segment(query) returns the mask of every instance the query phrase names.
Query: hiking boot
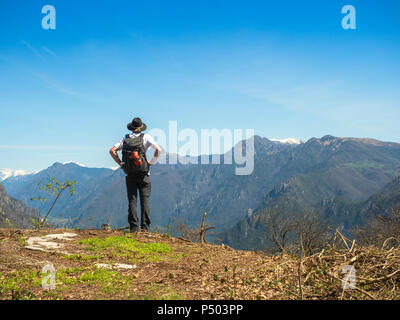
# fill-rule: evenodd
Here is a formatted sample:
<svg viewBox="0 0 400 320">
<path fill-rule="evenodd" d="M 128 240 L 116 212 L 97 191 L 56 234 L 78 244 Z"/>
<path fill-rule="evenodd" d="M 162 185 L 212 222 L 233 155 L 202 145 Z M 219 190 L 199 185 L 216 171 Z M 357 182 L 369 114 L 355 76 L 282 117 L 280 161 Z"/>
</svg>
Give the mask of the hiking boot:
<svg viewBox="0 0 400 320">
<path fill-rule="evenodd" d="M 137 233 L 141 230 L 139 228 L 130 228 L 130 233 Z"/>
</svg>

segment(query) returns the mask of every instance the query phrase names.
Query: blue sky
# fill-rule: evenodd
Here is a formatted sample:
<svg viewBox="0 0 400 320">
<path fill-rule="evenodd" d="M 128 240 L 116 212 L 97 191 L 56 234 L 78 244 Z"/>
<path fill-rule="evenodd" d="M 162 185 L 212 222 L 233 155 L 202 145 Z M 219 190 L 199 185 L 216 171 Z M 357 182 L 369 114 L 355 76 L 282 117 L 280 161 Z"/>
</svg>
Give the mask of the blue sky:
<svg viewBox="0 0 400 320">
<path fill-rule="evenodd" d="M 254 129 L 255 134 L 272 138 L 295 137 L 304 140 L 329 134 L 337 136 L 369 137 L 387 141 L 400 142 L 398 123 L 400 116 L 400 1 L 335 0 L 273 1 L 68 1 L 2 0 L 0 8 L 0 168 L 24 169 L 30 171 L 42 169 L 57 161 L 78 161 L 89 166 L 108 167 L 114 165 L 107 151 L 126 131 L 126 124 L 135 116 L 140 116 L 150 128 L 160 128 L 168 132 L 168 120 L 178 120 L 178 129 L 191 128 L 198 131 L 203 128 Z M 345 30 L 341 27 L 342 7 L 349 4 L 356 8 L 357 30 Z M 56 8 L 56 30 L 42 30 L 42 7 L 49 4 Z"/>
</svg>

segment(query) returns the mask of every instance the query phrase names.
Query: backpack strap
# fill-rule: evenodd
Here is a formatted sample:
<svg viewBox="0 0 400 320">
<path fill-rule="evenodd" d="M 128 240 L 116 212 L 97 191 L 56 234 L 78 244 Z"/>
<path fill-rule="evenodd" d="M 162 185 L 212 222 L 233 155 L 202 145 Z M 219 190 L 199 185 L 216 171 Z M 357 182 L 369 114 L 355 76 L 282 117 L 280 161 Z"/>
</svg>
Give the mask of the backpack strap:
<svg viewBox="0 0 400 320">
<path fill-rule="evenodd" d="M 146 150 L 145 149 L 144 141 L 143 136 L 144 138 L 144 133 L 140 133 L 140 137 L 142 138 L 143 154 L 144 157 L 147 162 Z"/>
<path fill-rule="evenodd" d="M 130 134 L 126 134 L 125 137 L 125 139 L 129 138 Z M 140 133 L 140 137 L 143 137 L 145 135 L 142 133 Z"/>
<path fill-rule="evenodd" d="M 144 134 L 142 133 L 140 133 L 139 136 L 134 137 L 133 139 L 137 138 L 141 138 L 142 141 L 141 141 L 143 149 L 144 156 L 147 160 L 146 156 L 146 152 L 144 144 L 144 138 L 143 140 Z M 129 138 L 130 138 L 130 134 L 126 134 L 124 140 L 123 144 L 124 142 L 125 144 L 125 140 Z M 122 148 L 122 152 L 126 152 L 130 153 L 132 151 L 124 150 L 124 148 Z"/>
</svg>

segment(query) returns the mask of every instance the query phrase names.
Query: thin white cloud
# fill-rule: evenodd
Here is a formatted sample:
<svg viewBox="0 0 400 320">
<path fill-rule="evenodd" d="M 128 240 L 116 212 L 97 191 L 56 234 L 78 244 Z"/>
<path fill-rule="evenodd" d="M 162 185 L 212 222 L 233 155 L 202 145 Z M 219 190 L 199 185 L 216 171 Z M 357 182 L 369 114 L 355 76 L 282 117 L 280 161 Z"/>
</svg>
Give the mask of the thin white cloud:
<svg viewBox="0 0 400 320">
<path fill-rule="evenodd" d="M 31 44 L 24 40 L 20 41 L 36 56 L 43 61 L 46 61 L 46 59 L 39 51 L 34 48 Z"/>
<path fill-rule="evenodd" d="M 57 60 L 61 60 L 60 59 L 56 53 L 48 48 L 44 46 L 42 48 L 47 54 L 51 56 Z"/>
<path fill-rule="evenodd" d="M 77 92 L 66 87 L 55 81 L 45 74 L 38 72 L 32 71 L 32 73 L 43 81 L 48 85 L 52 87 L 58 91 L 59 92 L 65 94 L 69 96 L 80 98 L 88 98 L 83 96 Z M 36 56 L 43 61 L 47 61 L 46 57 L 43 55 L 28 42 L 24 40 L 20 41 Z M 44 46 L 41 48 L 49 55 L 58 60 L 59 60 L 59 57 L 51 50 Z"/>
<path fill-rule="evenodd" d="M 0 145 L 0 149 L 13 150 L 52 150 L 73 151 L 84 151 L 88 150 L 92 151 L 99 150 L 104 150 L 108 148 L 99 147 L 79 146 L 67 146 L 45 145 Z"/>
<path fill-rule="evenodd" d="M 87 101 L 96 103 L 101 102 L 102 102 L 102 100 L 98 98 L 88 96 L 80 92 L 78 92 L 69 88 L 55 80 L 46 74 L 41 72 L 37 72 L 32 70 L 31 73 L 40 79 L 49 86 L 51 87 L 60 93 L 65 94 L 65 95 L 79 99 L 82 99 Z"/>
<path fill-rule="evenodd" d="M 39 73 L 35 72 L 34 74 L 42 80 L 48 85 L 52 87 L 58 91 L 64 94 L 75 97 L 81 97 L 80 94 L 61 85 L 46 75 L 42 73 Z"/>
<path fill-rule="evenodd" d="M 392 119 L 398 119 L 400 110 L 398 101 L 395 93 L 386 94 L 366 91 L 352 90 L 353 84 L 344 81 L 328 80 L 318 82 L 288 83 L 284 85 L 257 81 L 251 83 L 241 82 L 225 85 L 218 85 L 217 88 L 241 94 L 251 98 L 258 99 L 283 108 L 289 112 L 291 111 L 303 112 L 315 115 L 346 126 L 346 127 L 361 130 L 367 134 L 376 134 L 396 125 L 392 121 Z"/>
</svg>

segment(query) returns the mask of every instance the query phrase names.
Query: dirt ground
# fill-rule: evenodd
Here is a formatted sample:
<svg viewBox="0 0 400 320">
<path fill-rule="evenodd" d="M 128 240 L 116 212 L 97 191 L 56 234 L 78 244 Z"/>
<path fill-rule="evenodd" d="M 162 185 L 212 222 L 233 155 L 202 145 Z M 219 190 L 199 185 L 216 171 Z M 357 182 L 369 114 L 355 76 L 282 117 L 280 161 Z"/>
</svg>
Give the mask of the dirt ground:
<svg viewBox="0 0 400 320">
<path fill-rule="evenodd" d="M 336 243 L 309 257 L 301 258 L 286 255 L 268 256 L 260 252 L 234 250 L 226 245 L 200 244 L 158 233 L 146 233 L 126 234 L 121 231 L 53 229 L 32 230 L 0 229 L 0 299 L 69 299 L 78 300 L 93 299 L 176 300 L 217 300 L 236 299 L 240 300 L 327 299 L 380 299 L 395 300 L 400 299 L 400 248 L 389 248 L 363 247 L 343 241 L 341 245 Z M 351 280 L 350 274 L 343 274 L 344 267 L 357 272 L 354 286 L 344 286 L 344 279 Z M 46 265 L 53 268 L 53 274 L 43 269 Z"/>
<path fill-rule="evenodd" d="M 0 291 L 0 299 L 30 298 L 39 299 L 207 299 L 293 299 L 297 298 L 295 285 L 287 286 L 281 275 L 296 267 L 284 258 L 270 257 L 254 252 L 234 250 L 227 246 L 195 243 L 157 233 L 137 233 L 132 237 L 140 243 L 163 243 L 173 250 L 168 254 L 159 255 L 154 260 L 152 256 L 138 257 L 132 262 L 135 252 L 131 252 L 126 256 L 109 254 L 110 250 L 104 250 L 96 257 L 90 259 L 90 251 L 78 240 L 94 238 L 104 238 L 112 236 L 126 236 L 122 231 L 85 230 L 20 230 L 0 229 L 0 280 L 2 284 Z M 63 232 L 70 232 L 78 234 L 72 241 L 62 240 L 53 240 L 63 245 L 62 249 L 47 252 L 27 249 L 27 239 L 34 237 Z M 104 278 L 86 280 L 88 272 L 96 272 L 98 263 L 112 264 L 119 263 L 131 265 L 133 269 L 112 269 L 111 277 L 118 277 L 117 281 L 110 280 L 107 273 Z M 56 288 L 52 290 L 43 290 L 41 280 L 46 274 L 42 273 L 42 268 L 49 263 L 53 265 L 56 272 Z M 62 271 L 62 279 L 57 279 L 58 270 Z M 73 270 L 70 277 L 64 277 L 68 271 Z M 109 290 L 111 286 L 118 290 Z M 77 281 L 70 280 L 74 277 Z"/>
</svg>

